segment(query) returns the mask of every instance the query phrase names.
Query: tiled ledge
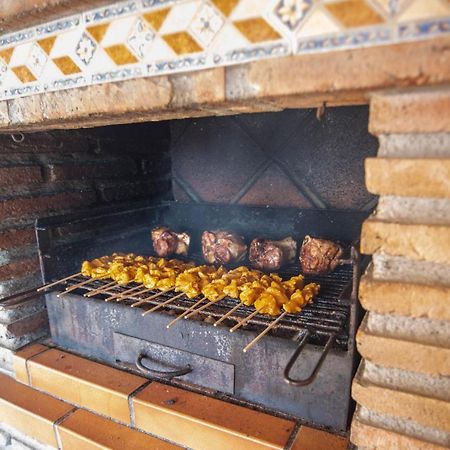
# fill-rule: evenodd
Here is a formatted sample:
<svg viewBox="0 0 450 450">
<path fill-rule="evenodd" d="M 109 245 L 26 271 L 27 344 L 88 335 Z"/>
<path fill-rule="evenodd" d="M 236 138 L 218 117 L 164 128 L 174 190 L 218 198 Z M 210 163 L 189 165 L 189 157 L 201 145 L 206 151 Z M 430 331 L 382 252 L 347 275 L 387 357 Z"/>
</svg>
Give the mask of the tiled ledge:
<svg viewBox="0 0 450 450">
<path fill-rule="evenodd" d="M 155 439 L 145 433 L 194 449 L 219 449 L 242 448 L 249 449 L 344 450 L 348 443 L 347 439 L 305 426 L 300 426 L 295 421 L 281 418 L 192 392 L 148 380 L 41 344 L 33 344 L 16 353 L 14 357 L 14 366 L 17 380 L 24 384 L 8 379 L 10 386 L 5 393 L 0 390 L 0 397 L 5 397 L 7 403 L 13 402 L 6 392 L 22 392 L 31 399 L 27 408 L 42 402 L 54 402 L 61 409 L 55 416 L 40 418 L 47 426 L 37 428 L 45 435 L 34 438 L 56 446 L 52 426 L 56 422 L 63 449 L 117 448 L 127 442 L 127 448 L 138 449 L 142 438 Z M 154 444 L 146 448 L 173 448 L 164 441 L 157 440 L 159 447 Z M 27 422 L 24 421 L 10 424 L 18 428 Z M 0 398 L 0 416 L 3 416 L 3 404 Z M 25 432 L 33 432 L 35 427 L 28 427 Z M 114 422 L 102 416 L 113 417 Z M 26 417 L 36 412 L 31 410 Z"/>
<path fill-rule="evenodd" d="M 167 450 L 179 448 L 175 445 L 161 440 L 94 414 L 85 410 L 78 409 L 72 405 L 20 383 L 5 375 L 0 375 L 0 417 L 2 422 L 26 434 L 51 448 L 58 448 L 66 450 L 77 449 L 89 450 L 94 449 L 121 449 L 129 447 L 135 450 L 142 450 L 151 448 L 153 450 Z"/>
</svg>

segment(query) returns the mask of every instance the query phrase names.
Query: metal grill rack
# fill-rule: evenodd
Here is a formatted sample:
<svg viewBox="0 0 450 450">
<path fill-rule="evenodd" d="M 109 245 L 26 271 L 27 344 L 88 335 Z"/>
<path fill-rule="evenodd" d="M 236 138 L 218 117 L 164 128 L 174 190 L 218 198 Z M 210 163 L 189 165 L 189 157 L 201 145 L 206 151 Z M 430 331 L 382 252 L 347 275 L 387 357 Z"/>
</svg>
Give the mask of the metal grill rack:
<svg viewBox="0 0 450 450">
<path fill-rule="evenodd" d="M 348 319 L 350 312 L 350 291 L 353 274 L 351 265 L 342 265 L 331 273 L 320 276 L 305 278 L 305 282 L 315 282 L 321 284 L 320 292 L 312 304 L 307 305 L 299 314 L 288 314 L 268 333 L 274 336 L 291 339 L 303 331 L 308 330 L 309 334 L 308 342 L 318 345 L 325 345 L 330 335 L 335 335 L 334 346 L 342 350 L 346 350 L 348 339 Z M 220 325 L 232 326 L 253 312 L 254 308 L 245 306 L 235 299 L 226 298 L 211 305 L 191 319 L 216 321 L 238 304 L 241 306 Z M 162 303 L 176 295 L 176 293 L 161 293 L 155 290 L 141 295 L 128 294 L 124 299 L 117 299 L 125 304 L 130 306 L 138 302 L 144 302 L 137 305 L 144 311 Z M 64 282 L 68 287 L 87 282 L 72 292 L 81 294 L 100 289 L 108 284 L 111 280 L 90 280 L 82 275 Z M 175 315 L 184 313 L 196 303 L 200 297 L 192 299 L 181 297 L 158 310 Z M 245 324 L 242 328 L 262 331 L 278 318 L 258 313 Z M 115 286 L 105 294 L 100 292 L 91 298 L 106 300 L 113 294 L 119 294 L 139 285 L 131 282 L 126 286 Z M 297 273 L 298 269 L 292 267 L 279 274 L 285 279 Z M 162 294 L 155 299 L 145 300 L 158 293 Z M 205 299 L 198 307 L 209 302 Z"/>
</svg>

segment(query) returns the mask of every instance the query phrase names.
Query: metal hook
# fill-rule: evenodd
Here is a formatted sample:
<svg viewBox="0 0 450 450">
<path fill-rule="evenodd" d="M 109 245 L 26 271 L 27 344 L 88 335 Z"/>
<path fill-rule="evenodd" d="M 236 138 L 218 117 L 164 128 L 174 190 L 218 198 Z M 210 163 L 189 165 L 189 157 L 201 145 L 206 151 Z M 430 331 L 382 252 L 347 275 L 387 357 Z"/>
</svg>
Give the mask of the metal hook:
<svg viewBox="0 0 450 450">
<path fill-rule="evenodd" d="M 24 141 L 25 137 L 23 133 L 18 133 L 16 134 L 12 134 L 10 135 L 12 139 L 15 143 L 22 143 Z"/>
<path fill-rule="evenodd" d="M 326 102 L 323 102 L 323 104 L 317 108 L 316 113 L 316 119 L 319 121 L 321 121 L 323 118 L 325 114 L 326 108 Z"/>
</svg>

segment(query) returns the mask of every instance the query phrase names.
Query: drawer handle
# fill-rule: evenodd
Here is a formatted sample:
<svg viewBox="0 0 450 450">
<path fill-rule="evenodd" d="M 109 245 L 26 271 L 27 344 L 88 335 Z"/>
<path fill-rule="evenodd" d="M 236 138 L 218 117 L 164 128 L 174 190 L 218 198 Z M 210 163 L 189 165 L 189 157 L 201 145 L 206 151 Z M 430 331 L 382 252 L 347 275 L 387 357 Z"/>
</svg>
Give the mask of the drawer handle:
<svg viewBox="0 0 450 450">
<path fill-rule="evenodd" d="M 136 363 L 135 363 L 138 369 L 145 374 L 150 375 L 157 376 L 157 377 L 170 379 L 176 377 L 188 374 L 193 370 L 190 365 L 184 367 L 176 370 L 167 371 L 163 371 L 149 368 L 142 363 L 146 360 L 150 362 L 156 361 L 149 358 L 146 354 L 142 353 L 137 357 Z"/>
</svg>

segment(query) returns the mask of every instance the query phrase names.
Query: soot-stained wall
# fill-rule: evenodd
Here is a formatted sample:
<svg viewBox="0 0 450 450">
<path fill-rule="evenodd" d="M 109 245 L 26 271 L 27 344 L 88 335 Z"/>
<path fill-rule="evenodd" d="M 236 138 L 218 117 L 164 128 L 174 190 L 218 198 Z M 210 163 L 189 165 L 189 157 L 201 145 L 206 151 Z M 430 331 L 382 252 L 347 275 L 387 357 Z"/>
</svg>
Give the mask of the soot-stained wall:
<svg viewBox="0 0 450 450">
<path fill-rule="evenodd" d="M 359 210 L 370 210 L 376 205 L 376 198 L 367 192 L 364 185 L 364 158 L 376 155 L 377 141 L 368 131 L 368 108 L 364 106 L 328 108 L 320 121 L 316 117 L 316 110 L 288 110 L 281 112 L 171 121 L 171 149 L 174 195 L 177 201 L 194 202 L 234 203 L 252 205 L 285 206 L 304 208 L 329 208 Z"/>
</svg>

